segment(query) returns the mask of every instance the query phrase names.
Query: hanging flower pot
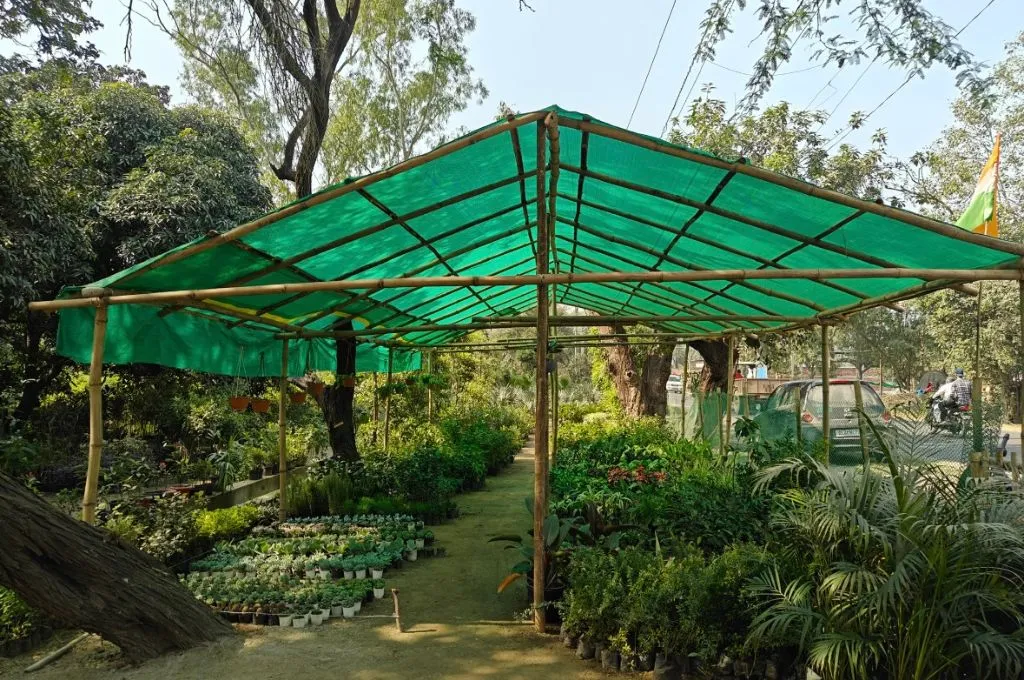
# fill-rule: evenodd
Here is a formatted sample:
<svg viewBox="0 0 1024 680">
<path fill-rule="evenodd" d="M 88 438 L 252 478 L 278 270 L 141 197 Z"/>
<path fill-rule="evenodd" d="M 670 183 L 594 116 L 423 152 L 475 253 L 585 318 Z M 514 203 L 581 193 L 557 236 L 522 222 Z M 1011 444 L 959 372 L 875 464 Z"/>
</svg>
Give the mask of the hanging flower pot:
<svg viewBox="0 0 1024 680">
<path fill-rule="evenodd" d="M 355 387 L 356 383 L 356 377 L 353 375 L 346 375 L 341 378 L 341 382 L 342 386 L 347 388 L 351 388 Z"/>
<path fill-rule="evenodd" d="M 253 398 L 250 402 L 253 412 L 258 413 L 265 413 L 269 412 L 271 402 L 267 399 L 261 399 Z"/>
<path fill-rule="evenodd" d="M 306 393 L 302 391 L 292 392 L 289 395 L 291 403 L 296 404 L 300 404 L 305 402 L 306 398 Z"/>
<path fill-rule="evenodd" d="M 315 398 L 319 399 L 323 397 L 325 387 L 324 383 L 320 382 L 313 382 L 310 387 L 310 391 L 314 396 Z"/>
<path fill-rule="evenodd" d="M 247 409 L 250 403 L 249 397 L 243 396 L 231 396 L 229 399 L 229 405 L 234 411 L 243 412 Z"/>
</svg>

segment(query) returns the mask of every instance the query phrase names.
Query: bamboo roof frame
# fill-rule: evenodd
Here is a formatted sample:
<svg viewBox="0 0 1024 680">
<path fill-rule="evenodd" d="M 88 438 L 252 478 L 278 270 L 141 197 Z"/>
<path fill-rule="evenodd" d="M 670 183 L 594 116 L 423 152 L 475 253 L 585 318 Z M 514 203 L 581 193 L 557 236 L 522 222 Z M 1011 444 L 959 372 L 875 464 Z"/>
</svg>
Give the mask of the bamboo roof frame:
<svg viewBox="0 0 1024 680">
<path fill-rule="evenodd" d="M 789 331 L 947 288 L 973 292 L 965 283 L 986 280 L 1020 280 L 1024 245 L 992 239 L 916 214 L 845 195 L 749 165 L 743 159 L 728 160 L 673 145 L 581 116 L 559 116 L 556 109 L 515 115 L 383 171 L 337 185 L 251 222 L 187 245 L 125 273 L 113 288 L 83 288 L 57 300 L 31 303 L 30 309 L 48 311 L 129 304 L 159 306 L 161 316 L 192 310 L 220 319 L 230 328 L 261 329 L 276 338 L 349 338 L 402 349 L 429 348 L 452 344 L 474 329 L 529 327 L 537 318 L 521 316 L 531 305 L 536 286 L 551 286 L 554 301 L 595 311 L 606 324 L 642 324 L 679 340 Z M 507 132 L 516 170 L 511 175 L 409 210 L 398 211 L 372 188 L 378 183 Z M 865 215 L 879 216 L 1005 255 L 1007 260 L 987 269 L 921 269 L 825 239 Z M 841 220 L 812 235 L 716 204 L 724 189 L 737 177 L 754 178 L 853 210 Z M 360 197 L 379 212 L 381 220 L 280 258 L 240 239 L 349 193 Z M 609 174 L 595 167 L 591 153 L 595 139 L 613 140 L 642 150 L 715 168 L 724 172 L 711 194 L 698 198 Z M 151 272 L 225 245 L 264 260 L 265 265 L 213 287 L 187 290 L 133 290 L 129 283 Z M 358 263 L 330 278 L 317 277 L 302 267 L 312 259 L 368 238 L 399 226 L 413 242 Z M 771 257 L 749 252 L 690 229 L 705 214 L 793 243 Z M 614 186 L 694 211 L 678 227 L 610 204 L 586 193 L 591 184 Z M 511 187 L 520 199 L 427 235 L 416 230 L 416 220 Z M 659 245 L 624 238 L 590 222 L 583 209 L 639 225 L 665 236 Z M 752 261 L 757 268 L 719 268 L 675 254 L 674 248 L 684 242 L 717 249 L 727 255 Z M 859 267 L 809 269 L 788 265 L 782 260 L 808 246 L 846 258 Z M 780 280 L 812 281 L 852 301 L 836 306 L 765 285 Z M 339 295 L 336 302 L 295 318 L 283 312 L 288 306 L 319 292 Z M 905 278 L 916 283 L 889 293 L 873 296 L 845 282 Z M 526 166 L 520 132 L 531 122 L 538 125 L 538 144 L 546 147 L 533 168 Z M 396 278 L 358 278 L 391 260 L 426 255 Z M 535 274 L 539 219 L 550 221 L 546 234 L 552 273 Z M 561 129 L 577 130 L 580 137 L 578 161 L 568 161 L 561 156 Z M 351 330 L 336 329 L 336 325 L 376 309 L 385 314 Z M 405 298 L 420 288 L 461 289 L 405 304 Z M 238 307 L 240 297 L 285 296 L 250 309 Z M 262 284 L 270 274 L 293 273 L 298 282 Z M 801 315 L 772 310 L 769 300 L 782 301 Z M 574 317 L 551 317 L 551 327 L 572 325 Z M 562 171 L 576 175 L 572 188 L 559 185 Z M 456 266 L 453 261 L 478 252 L 488 255 Z M 576 207 L 567 215 L 557 214 L 562 201 Z M 474 231 L 503 220 L 506 228 Z M 486 274 L 468 276 L 461 272 L 489 268 Z M 532 198 L 526 180 L 538 183 Z M 389 289 L 401 289 L 394 296 L 377 295 Z M 457 248 L 443 246 L 464 235 Z M 521 211 L 519 224 L 506 221 Z M 441 266 L 445 276 L 428 275 Z M 674 313 L 651 313 L 657 307 Z"/>
</svg>

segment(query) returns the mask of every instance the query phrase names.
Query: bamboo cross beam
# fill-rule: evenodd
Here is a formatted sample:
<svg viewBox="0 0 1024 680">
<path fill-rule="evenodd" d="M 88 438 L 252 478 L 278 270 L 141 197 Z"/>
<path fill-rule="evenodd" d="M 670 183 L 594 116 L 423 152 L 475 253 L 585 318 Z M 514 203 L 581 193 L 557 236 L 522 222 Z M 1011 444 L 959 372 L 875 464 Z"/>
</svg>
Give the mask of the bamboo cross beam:
<svg viewBox="0 0 1024 680">
<path fill-rule="evenodd" d="M 806 320 L 806 317 L 773 315 L 696 315 L 652 315 L 648 316 L 622 315 L 561 315 L 556 318 L 549 318 L 549 324 L 553 326 L 584 327 L 617 323 L 629 325 L 656 322 L 690 321 L 695 322 L 746 321 L 783 322 L 789 321 L 797 322 Z M 520 315 L 511 318 L 517 321 L 528 321 L 535 322 L 537 318 L 535 315 Z M 471 320 L 475 323 L 494 321 L 491 317 L 475 317 Z"/>
<path fill-rule="evenodd" d="M 108 289 L 85 289 L 80 297 L 29 303 L 29 309 L 35 311 L 56 311 L 60 309 L 94 307 L 101 305 L 172 303 L 221 297 L 235 297 L 343 290 L 381 290 L 391 288 L 530 286 L 544 285 L 619 282 L 633 283 L 646 282 L 670 283 L 680 282 L 766 280 L 891 279 L 913 279 L 941 283 L 946 286 L 953 282 L 994 280 L 1017 281 L 1024 279 L 1024 271 L 1017 269 L 969 269 L 857 268 L 853 269 L 743 269 L 655 272 L 651 271 L 537 274 L 527 274 L 511 276 L 462 276 L 366 279 L 276 284 L 138 293 L 129 293 Z M 839 308 L 843 313 L 855 311 L 860 304 L 854 304 L 847 308 Z M 818 316 L 828 317 L 838 312 L 828 311 Z M 904 292 L 896 292 L 891 297 L 896 300 Z"/>
</svg>

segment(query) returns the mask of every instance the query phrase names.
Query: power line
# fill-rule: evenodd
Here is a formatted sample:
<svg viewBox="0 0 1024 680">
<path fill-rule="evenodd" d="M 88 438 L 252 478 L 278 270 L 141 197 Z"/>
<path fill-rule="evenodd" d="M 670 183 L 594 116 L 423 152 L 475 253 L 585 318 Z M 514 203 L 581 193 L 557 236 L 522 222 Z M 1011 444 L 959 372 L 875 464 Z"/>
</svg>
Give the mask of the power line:
<svg viewBox="0 0 1024 680">
<path fill-rule="evenodd" d="M 677 0 L 673 0 L 656 45 L 656 47 L 635 102 L 626 127 L 630 126 L 647 83 L 662 44 L 663 39 L 677 3 Z"/>
<path fill-rule="evenodd" d="M 890 93 L 877 105 L 862 118 L 858 122 L 858 128 L 905 87 L 913 80 L 914 72 L 907 76 L 905 80 Z M 996 0 L 989 0 L 974 16 L 955 33 L 953 37 L 957 38 L 981 16 Z M 839 143 L 856 129 L 853 125 L 847 125 L 844 131 L 842 131 L 834 137 L 826 148 L 826 151 L 830 151 L 833 147 Z"/>
</svg>

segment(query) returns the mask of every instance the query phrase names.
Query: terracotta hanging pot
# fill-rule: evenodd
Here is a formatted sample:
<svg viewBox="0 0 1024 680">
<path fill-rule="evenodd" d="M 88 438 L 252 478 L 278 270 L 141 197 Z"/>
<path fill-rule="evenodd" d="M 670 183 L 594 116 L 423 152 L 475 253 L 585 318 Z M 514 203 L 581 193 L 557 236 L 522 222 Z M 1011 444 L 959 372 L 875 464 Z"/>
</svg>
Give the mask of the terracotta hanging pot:
<svg viewBox="0 0 1024 680">
<path fill-rule="evenodd" d="M 271 402 L 267 399 L 259 399 L 253 398 L 250 402 L 253 412 L 258 413 L 265 413 L 269 412 Z"/>
<path fill-rule="evenodd" d="M 289 396 L 292 404 L 300 404 L 305 402 L 306 398 L 306 393 L 301 391 L 296 392 L 291 392 Z"/>
<path fill-rule="evenodd" d="M 231 396 L 229 399 L 229 405 L 234 411 L 243 412 L 247 409 L 250 403 L 249 397 L 245 396 Z"/>
<path fill-rule="evenodd" d="M 341 383 L 343 387 L 350 388 L 355 387 L 356 383 L 356 379 L 355 376 L 345 376 L 341 379 Z"/>
<path fill-rule="evenodd" d="M 316 382 L 311 384 L 310 388 L 310 392 L 318 399 L 322 398 L 324 393 L 325 385 L 320 382 Z"/>
</svg>

